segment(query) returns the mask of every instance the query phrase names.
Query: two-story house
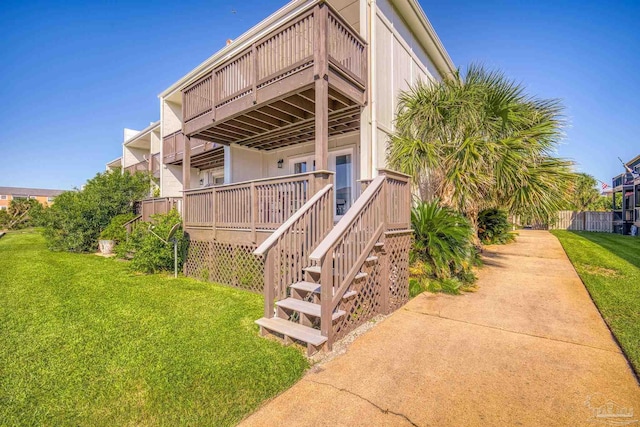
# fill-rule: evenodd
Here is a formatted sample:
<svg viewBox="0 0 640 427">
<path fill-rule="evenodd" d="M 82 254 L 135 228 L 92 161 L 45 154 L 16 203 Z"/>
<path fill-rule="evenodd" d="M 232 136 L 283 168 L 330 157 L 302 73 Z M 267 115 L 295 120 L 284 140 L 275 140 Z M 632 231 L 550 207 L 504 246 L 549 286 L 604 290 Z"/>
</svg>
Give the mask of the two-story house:
<svg viewBox="0 0 640 427">
<path fill-rule="evenodd" d="M 376 314 L 390 312 L 408 299 L 408 254 L 411 242 L 410 217 L 411 191 L 409 177 L 385 169 L 388 135 L 393 132 L 397 95 L 418 80 L 434 80 L 456 72 L 453 64 L 417 0 L 293 0 L 223 48 L 160 94 L 160 194 L 163 198 L 182 197 L 183 225 L 190 242 L 184 273 L 188 275 L 265 293 L 265 316 L 258 321 L 263 332 L 305 342 L 311 352 L 323 346 L 330 348 L 333 342 Z M 126 150 L 121 163 L 128 167 Z"/>
</svg>

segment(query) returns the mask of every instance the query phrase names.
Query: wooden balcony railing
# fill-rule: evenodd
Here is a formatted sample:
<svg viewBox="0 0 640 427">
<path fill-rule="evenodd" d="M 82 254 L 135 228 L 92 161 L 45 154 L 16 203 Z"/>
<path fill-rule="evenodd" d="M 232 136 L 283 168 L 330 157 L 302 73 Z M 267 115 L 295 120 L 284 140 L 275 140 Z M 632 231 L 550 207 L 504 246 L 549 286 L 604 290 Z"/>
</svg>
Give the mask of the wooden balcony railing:
<svg viewBox="0 0 640 427">
<path fill-rule="evenodd" d="M 157 154 L 153 154 L 150 158 L 150 169 L 154 176 L 158 176 L 160 171 L 161 160 L 160 157 L 160 153 L 155 153 Z"/>
<path fill-rule="evenodd" d="M 131 174 L 135 174 L 137 172 L 148 172 L 149 170 L 149 164 L 148 160 L 144 160 L 140 162 L 126 167 L 123 169 Z"/>
<path fill-rule="evenodd" d="M 182 160 L 184 151 L 184 133 L 180 130 L 164 137 L 163 140 L 163 163 L 168 164 L 178 162 Z"/>
<path fill-rule="evenodd" d="M 163 142 L 163 162 L 166 164 L 178 163 L 183 161 L 185 137 L 184 133 L 181 130 L 164 137 Z M 213 150 L 215 148 L 220 147 L 220 145 L 195 137 L 191 137 L 190 146 L 191 144 L 191 156 L 193 156 Z"/>
<path fill-rule="evenodd" d="M 178 197 L 166 197 L 162 198 L 151 198 L 140 201 L 140 208 L 141 220 L 146 222 L 150 220 L 151 215 L 168 213 L 171 209 L 175 208 L 179 212 L 181 212 L 182 202 L 182 198 Z"/>
<path fill-rule="evenodd" d="M 326 178 L 332 173 L 324 171 L 316 171 L 310 173 L 293 175 L 190 190 L 184 191 L 184 205 L 183 220 L 186 228 L 242 230 L 256 232 L 256 230 L 275 230 L 300 208 L 304 205 L 315 192 L 318 185 L 324 183 Z"/>
<path fill-rule="evenodd" d="M 269 98 L 274 98 L 282 95 L 279 90 L 260 98 L 258 91 L 289 77 L 310 70 L 306 77 L 312 84 L 314 62 L 319 61 L 327 62 L 330 68 L 364 91 L 366 85 L 367 67 L 367 55 L 366 42 L 327 4 L 323 3 L 311 9 L 294 16 L 287 22 L 213 70 L 183 90 L 183 117 L 186 132 L 190 134 L 188 123 L 208 114 L 203 123 L 209 123 L 231 115 L 244 108 L 248 108 Z M 292 83 L 291 90 L 296 90 L 305 81 Z M 318 49 L 320 41 L 326 42 L 326 49 Z M 320 51 L 326 52 L 326 58 L 318 58 Z M 233 109 L 228 106 L 235 103 Z"/>
</svg>

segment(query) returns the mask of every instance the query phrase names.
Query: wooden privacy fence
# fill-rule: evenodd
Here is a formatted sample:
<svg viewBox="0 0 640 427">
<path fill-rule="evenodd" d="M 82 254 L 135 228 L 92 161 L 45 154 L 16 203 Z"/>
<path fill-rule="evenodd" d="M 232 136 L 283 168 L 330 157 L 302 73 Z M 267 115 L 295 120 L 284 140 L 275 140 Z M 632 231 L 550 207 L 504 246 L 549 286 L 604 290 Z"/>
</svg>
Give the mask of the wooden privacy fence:
<svg viewBox="0 0 640 427">
<path fill-rule="evenodd" d="M 613 212 L 598 212 L 586 211 L 582 212 L 570 211 L 559 211 L 555 222 L 548 227 L 551 229 L 556 229 L 578 231 L 609 232 L 609 233 L 613 231 Z"/>
</svg>

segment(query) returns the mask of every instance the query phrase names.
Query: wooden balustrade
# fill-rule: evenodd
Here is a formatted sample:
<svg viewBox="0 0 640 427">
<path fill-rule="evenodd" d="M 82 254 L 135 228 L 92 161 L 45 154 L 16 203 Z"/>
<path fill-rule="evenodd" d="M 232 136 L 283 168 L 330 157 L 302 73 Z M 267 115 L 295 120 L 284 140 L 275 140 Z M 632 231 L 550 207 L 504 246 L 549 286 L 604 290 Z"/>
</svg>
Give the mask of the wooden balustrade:
<svg viewBox="0 0 640 427">
<path fill-rule="evenodd" d="M 167 213 L 174 208 L 180 212 L 181 212 L 182 198 L 178 197 L 166 197 L 162 198 L 151 198 L 140 201 L 140 206 L 141 220 L 146 222 L 150 220 L 151 216 L 157 214 L 163 214 Z"/>
<path fill-rule="evenodd" d="M 168 164 L 178 162 L 182 160 L 184 151 L 184 140 L 185 136 L 181 129 L 178 131 L 164 137 L 163 140 L 163 163 Z"/>
<path fill-rule="evenodd" d="M 191 190 L 185 190 L 184 195 L 184 216 L 185 227 L 190 228 L 245 230 L 275 230 L 304 205 L 311 196 L 315 193 L 318 186 L 324 183 L 331 173 L 324 171 L 315 171 L 310 173 L 263 179 Z"/>
<path fill-rule="evenodd" d="M 410 182 L 410 176 L 402 173 L 386 169 L 379 169 L 379 174 L 384 175 L 386 179 L 386 208 L 387 230 L 402 230 L 411 228 L 410 220 L 411 216 L 411 212 L 412 198 Z"/>
<path fill-rule="evenodd" d="M 410 188 L 408 176 L 391 171 L 381 170 L 379 176 L 368 182 L 362 194 L 355 203 L 310 255 L 309 259 L 320 267 L 321 303 L 321 333 L 329 339 L 329 347 L 332 343 L 333 323 L 332 314 L 377 244 L 382 240 L 386 232 L 410 228 Z M 389 300 L 385 268 L 387 261 L 383 255 L 380 297 L 383 312 L 387 311 Z M 402 202 L 404 206 L 392 206 Z"/>
<path fill-rule="evenodd" d="M 160 171 L 160 166 L 161 162 L 160 157 L 160 153 L 154 153 L 150 158 L 150 168 L 151 172 L 155 175 L 158 175 Z"/>
<path fill-rule="evenodd" d="M 273 300 L 286 298 L 288 285 L 304 280 L 304 268 L 312 265 L 308 257 L 327 234 L 333 226 L 333 184 L 329 183 L 312 197 L 255 250 L 253 254 L 265 258 L 265 317 L 269 318 L 273 317 L 274 309 Z"/>
<path fill-rule="evenodd" d="M 358 34 L 351 29 L 338 14 L 330 10 L 328 17 L 328 50 L 329 60 L 341 71 L 345 73 L 356 81 L 364 88 L 366 79 L 367 67 L 366 43 L 362 42 Z"/>
<path fill-rule="evenodd" d="M 187 134 L 192 134 L 192 131 L 211 124 L 222 116 L 227 117 L 266 99 L 276 98 L 282 96 L 282 89 L 274 90 L 260 98 L 257 92 L 283 79 L 311 68 L 315 61 L 324 61 L 333 69 L 362 89 L 366 87 L 367 67 L 367 53 L 366 44 L 356 31 L 350 28 L 343 18 L 326 3 L 322 3 L 309 10 L 304 11 L 294 16 L 288 21 L 194 82 L 183 90 L 183 118 Z M 320 51 L 315 44 L 319 43 L 315 29 L 318 25 L 326 32 L 321 39 L 327 42 L 326 58 L 317 58 Z M 301 82 L 292 82 L 291 90 L 297 90 Z M 238 100 L 245 100 L 231 108 L 226 106 Z M 308 83 L 313 83 L 313 75 L 309 70 Z M 328 13 L 322 13 L 322 8 L 328 8 Z"/>
<path fill-rule="evenodd" d="M 137 172 L 148 172 L 149 170 L 149 162 L 147 159 L 137 163 L 126 167 L 123 170 L 129 172 L 130 174 L 134 174 Z"/>
</svg>

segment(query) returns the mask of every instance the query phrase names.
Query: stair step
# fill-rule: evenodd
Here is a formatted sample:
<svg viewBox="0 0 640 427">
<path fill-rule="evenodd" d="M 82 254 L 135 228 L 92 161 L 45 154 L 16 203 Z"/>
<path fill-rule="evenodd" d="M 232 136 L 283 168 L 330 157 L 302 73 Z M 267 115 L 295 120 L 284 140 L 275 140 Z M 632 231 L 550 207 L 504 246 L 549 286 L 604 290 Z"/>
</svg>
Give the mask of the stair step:
<svg viewBox="0 0 640 427">
<path fill-rule="evenodd" d="M 255 321 L 255 323 L 262 327 L 294 339 L 298 340 L 317 346 L 324 344 L 327 340 L 327 338 L 321 335 L 320 330 L 279 318 L 262 318 Z"/>
<path fill-rule="evenodd" d="M 311 266 L 303 268 L 304 271 L 314 274 L 321 274 L 321 267 L 319 266 Z"/>
<path fill-rule="evenodd" d="M 358 280 L 363 278 L 367 276 L 368 274 L 363 272 L 359 272 L 354 276 L 354 280 Z"/>
<path fill-rule="evenodd" d="M 292 310 L 309 315 L 317 317 L 321 317 L 321 305 L 300 300 L 293 298 L 288 298 L 276 302 L 276 305 L 284 309 Z M 345 310 L 338 310 L 332 313 L 332 321 L 346 314 Z"/>
<path fill-rule="evenodd" d="M 321 288 L 320 284 L 315 283 L 306 281 L 301 281 L 290 285 L 290 288 L 307 292 L 319 294 L 321 293 Z M 358 293 L 355 291 L 349 291 L 344 294 L 342 298 L 345 299 L 350 298 Z"/>
<path fill-rule="evenodd" d="M 376 248 L 380 248 L 384 247 L 384 242 L 378 242 L 374 244 L 375 249 Z"/>
<path fill-rule="evenodd" d="M 365 261 L 366 262 L 373 262 L 378 260 L 378 257 L 376 256 L 372 256 L 368 257 Z"/>
</svg>

